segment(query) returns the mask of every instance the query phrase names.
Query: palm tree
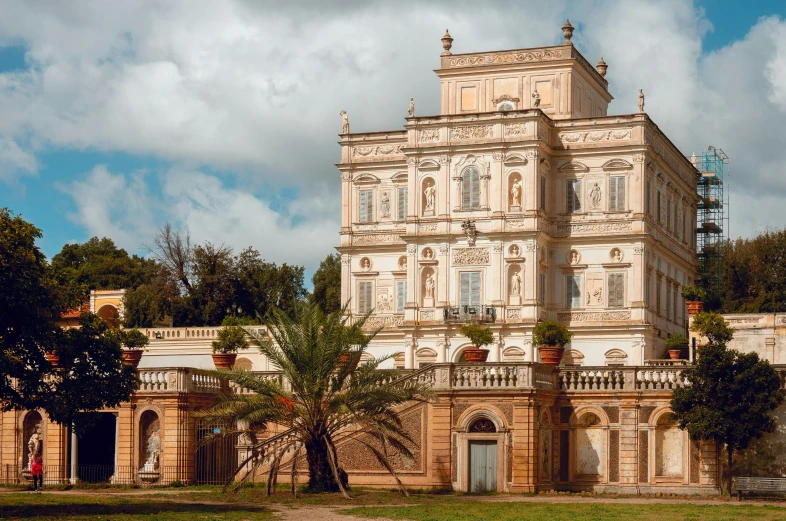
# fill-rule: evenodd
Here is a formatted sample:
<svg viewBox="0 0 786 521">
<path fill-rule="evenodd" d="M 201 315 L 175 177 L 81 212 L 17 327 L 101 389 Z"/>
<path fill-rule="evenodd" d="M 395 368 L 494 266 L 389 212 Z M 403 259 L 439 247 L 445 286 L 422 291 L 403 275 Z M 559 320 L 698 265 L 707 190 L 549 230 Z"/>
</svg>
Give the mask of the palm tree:
<svg viewBox="0 0 786 521">
<path fill-rule="evenodd" d="M 334 441 L 336 436 L 350 427 L 361 427 L 370 437 L 357 437 L 395 478 L 402 493 L 407 494 L 387 456 L 390 447 L 405 456 L 412 456 L 407 444 L 415 443 L 404 430 L 397 407 L 411 401 L 425 401 L 430 395 L 430 389 L 415 379 L 400 378 L 399 371 L 378 369 L 390 356 L 359 363 L 363 353 L 376 333 L 364 334 L 362 328 L 368 315 L 353 323 L 346 314 L 347 307 L 325 315 L 312 300 L 297 304 L 291 316 L 277 309 L 270 314 L 268 322 L 271 339 L 251 334 L 251 340 L 281 373 L 289 385 L 286 389 L 279 380 L 266 379 L 247 371 L 217 371 L 219 377 L 251 392 L 225 394 L 215 406 L 200 416 L 211 424 L 248 426 L 224 431 L 219 436 L 243 434 L 249 436 L 257 451 L 239 466 L 232 478 L 236 478 L 247 464 L 251 467 L 238 482 L 238 487 L 266 461 L 270 465 L 267 485 L 268 495 L 274 486 L 285 453 L 292 453 L 292 492 L 295 493 L 296 459 L 304 448 L 309 471 L 308 492 L 340 491 L 347 497 L 347 476 L 341 467 Z M 265 448 L 264 442 L 256 443 L 254 426 L 277 425 L 290 430 L 285 442 L 276 445 L 275 454 L 260 454 Z"/>
</svg>

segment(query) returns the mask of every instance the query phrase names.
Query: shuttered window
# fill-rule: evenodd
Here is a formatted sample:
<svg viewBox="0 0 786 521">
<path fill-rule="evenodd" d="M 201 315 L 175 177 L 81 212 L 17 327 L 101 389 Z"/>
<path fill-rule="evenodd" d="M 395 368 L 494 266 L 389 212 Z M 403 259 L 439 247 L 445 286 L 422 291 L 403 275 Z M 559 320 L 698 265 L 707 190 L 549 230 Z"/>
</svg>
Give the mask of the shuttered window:
<svg viewBox="0 0 786 521">
<path fill-rule="evenodd" d="M 651 275 L 647 274 L 646 278 L 645 295 L 645 305 L 648 310 L 651 304 Z"/>
<path fill-rule="evenodd" d="M 474 209 L 480 207 L 480 171 L 475 167 L 467 167 L 462 174 L 462 209 Z"/>
<path fill-rule="evenodd" d="M 567 180 L 566 185 L 566 213 L 572 213 L 581 211 L 581 180 Z"/>
<path fill-rule="evenodd" d="M 624 307 L 624 273 L 608 273 L 608 307 Z"/>
<path fill-rule="evenodd" d="M 659 190 L 656 194 L 656 204 L 657 220 L 660 224 L 662 218 L 661 209 L 661 194 Z"/>
<path fill-rule="evenodd" d="M 373 222 L 373 190 L 361 190 L 359 193 L 359 222 Z"/>
<path fill-rule="evenodd" d="M 397 198 L 398 207 L 397 220 L 402 221 L 406 220 L 407 210 L 408 188 L 398 188 L 398 193 Z"/>
<path fill-rule="evenodd" d="M 566 275 L 566 308 L 577 308 L 581 307 L 581 275 Z"/>
<path fill-rule="evenodd" d="M 406 298 L 406 280 L 396 280 L 396 299 L 396 313 L 404 313 L 404 310 Z"/>
<path fill-rule="evenodd" d="M 540 182 L 540 191 L 539 204 L 539 208 L 546 211 L 546 177 L 541 175 Z"/>
<path fill-rule="evenodd" d="M 609 211 L 625 211 L 625 176 L 614 176 L 609 178 Z"/>
<path fill-rule="evenodd" d="M 674 322 L 677 322 L 677 288 L 676 284 L 672 286 L 672 308 L 673 306 L 672 313 L 672 318 Z"/>
<path fill-rule="evenodd" d="M 358 281 L 358 314 L 364 314 L 369 313 L 373 307 L 373 281 Z"/>
<path fill-rule="evenodd" d="M 672 310 L 672 297 L 671 286 L 667 281 L 666 290 L 666 305 L 665 314 L 666 318 L 670 320 L 673 317 L 671 316 Z"/>
<path fill-rule="evenodd" d="M 666 229 L 669 230 L 671 229 L 671 201 L 667 199 L 666 204 Z"/>
<path fill-rule="evenodd" d="M 546 274 L 541 271 L 540 275 L 539 300 L 540 306 L 545 306 L 546 296 Z"/>
<path fill-rule="evenodd" d="M 662 308 L 661 310 L 662 294 L 662 280 L 659 276 L 656 281 L 656 313 L 661 316 Z"/>
<path fill-rule="evenodd" d="M 481 272 L 460 272 L 460 304 L 462 308 L 466 306 L 479 308 L 481 304 Z"/>
<path fill-rule="evenodd" d="M 648 178 L 645 185 L 645 211 L 648 216 L 651 212 L 651 182 Z"/>
</svg>

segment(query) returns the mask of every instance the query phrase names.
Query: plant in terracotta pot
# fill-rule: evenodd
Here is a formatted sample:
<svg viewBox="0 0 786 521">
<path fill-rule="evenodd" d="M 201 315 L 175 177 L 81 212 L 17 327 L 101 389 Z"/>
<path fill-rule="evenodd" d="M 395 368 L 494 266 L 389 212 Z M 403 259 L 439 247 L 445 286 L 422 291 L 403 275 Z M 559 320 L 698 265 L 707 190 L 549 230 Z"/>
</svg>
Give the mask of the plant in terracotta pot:
<svg viewBox="0 0 786 521">
<path fill-rule="evenodd" d="M 134 327 L 133 329 L 119 331 L 120 339 L 123 346 L 122 355 L 123 363 L 138 368 L 143 352 L 149 341 L 148 337 L 143 333 Z"/>
<path fill-rule="evenodd" d="M 467 362 L 484 362 L 487 360 L 489 351 L 483 347 L 491 344 L 494 340 L 493 335 L 489 327 L 484 328 L 474 324 L 465 324 L 461 327 L 460 332 L 469 339 L 473 346 L 472 348 L 465 349 L 462 354 Z"/>
<path fill-rule="evenodd" d="M 60 356 L 58 355 L 56 350 L 54 348 L 45 350 L 45 356 L 47 360 L 52 366 L 54 368 L 58 368 L 60 364 Z"/>
<path fill-rule="evenodd" d="M 230 316 L 225 318 L 222 324 L 225 327 L 218 331 L 216 340 L 212 342 L 212 358 L 217 369 L 231 369 L 234 365 L 239 350 L 248 347 L 247 337 L 248 333 L 242 325 L 245 321 L 236 317 Z"/>
<path fill-rule="evenodd" d="M 558 322 L 550 320 L 546 320 L 537 323 L 533 332 L 533 342 L 538 345 L 542 363 L 546 365 L 558 366 L 564 353 L 564 346 L 569 343 L 573 335 L 564 325 Z"/>
<path fill-rule="evenodd" d="M 669 336 L 666 340 L 666 346 L 668 350 L 669 355 L 671 360 L 680 360 L 683 349 L 687 348 L 688 343 L 688 339 L 683 335 L 679 334 Z"/>
<path fill-rule="evenodd" d="M 689 315 L 694 315 L 702 312 L 706 295 L 704 289 L 695 286 L 687 285 L 682 288 L 681 294 L 686 301 L 687 308 Z"/>
</svg>

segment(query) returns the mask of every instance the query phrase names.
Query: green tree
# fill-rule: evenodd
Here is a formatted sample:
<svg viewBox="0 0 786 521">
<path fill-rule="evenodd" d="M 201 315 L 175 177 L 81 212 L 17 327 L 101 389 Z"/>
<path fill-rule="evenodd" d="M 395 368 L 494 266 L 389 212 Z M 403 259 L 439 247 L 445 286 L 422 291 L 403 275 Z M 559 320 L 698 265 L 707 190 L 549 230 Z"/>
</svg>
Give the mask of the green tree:
<svg viewBox="0 0 786 521">
<path fill-rule="evenodd" d="M 734 241 L 727 241 L 723 248 L 723 269 L 721 311 L 728 313 L 758 313 L 786 311 L 786 230 L 769 230 L 751 239 L 738 239 Z"/>
<path fill-rule="evenodd" d="M 313 289 L 313 296 L 323 313 L 331 313 L 341 308 L 341 269 L 340 254 L 328 254 L 322 261 L 312 277 Z"/>
<path fill-rule="evenodd" d="M 358 438 L 396 478 L 402 491 L 406 493 L 387 457 L 389 447 L 405 455 L 411 454 L 409 447 L 415 444 L 403 427 L 396 407 L 412 400 L 425 400 L 429 394 L 429 389 L 413 380 L 389 382 L 396 371 L 378 369 L 389 356 L 358 364 L 374 334 L 367 335 L 361 330 L 366 318 L 352 324 L 344 314 L 345 307 L 325 316 L 312 299 L 295 305 L 292 315 L 277 309 L 272 312 L 268 324 L 272 339 L 251 335 L 252 341 L 290 383 L 291 391 L 279 383 L 244 371 L 219 371 L 217 375 L 250 390 L 255 394 L 231 394 L 222 396 L 221 401 L 203 416 L 207 422 L 225 425 L 252 425 L 277 424 L 293 431 L 294 436 L 274 455 L 268 481 L 268 494 L 273 487 L 281 456 L 290 449 L 299 455 L 304 449 L 309 470 L 308 492 L 340 491 L 346 495 L 347 481 L 346 474 L 342 469 L 334 443 L 335 436 L 352 425 L 366 429 L 373 442 Z M 254 439 L 255 430 L 227 430 L 222 436 L 246 433 Z M 238 473 L 248 462 L 241 462 Z M 255 469 L 238 481 L 243 482 Z"/>
<path fill-rule="evenodd" d="M 463 324 L 460 329 L 461 334 L 467 337 L 475 348 L 481 349 L 490 344 L 493 343 L 494 339 L 493 335 L 489 327 L 484 328 L 474 324 Z"/>
<path fill-rule="evenodd" d="M 708 337 L 709 343 L 699 349 L 697 361 L 694 366 L 683 371 L 683 377 L 691 384 L 672 393 L 671 408 L 679 422 L 680 428 L 687 429 L 693 439 L 714 440 L 718 449 L 725 445 L 728 464 L 728 489 L 731 494 L 734 452 L 746 449 L 750 442 L 774 430 L 776 425 L 772 413 L 783 401 L 779 375 L 767 361 L 759 359 L 756 353 L 742 353 L 727 349 L 726 345 L 733 333 L 721 316 L 715 313 L 701 313 L 695 317 L 692 329 Z"/>
</svg>

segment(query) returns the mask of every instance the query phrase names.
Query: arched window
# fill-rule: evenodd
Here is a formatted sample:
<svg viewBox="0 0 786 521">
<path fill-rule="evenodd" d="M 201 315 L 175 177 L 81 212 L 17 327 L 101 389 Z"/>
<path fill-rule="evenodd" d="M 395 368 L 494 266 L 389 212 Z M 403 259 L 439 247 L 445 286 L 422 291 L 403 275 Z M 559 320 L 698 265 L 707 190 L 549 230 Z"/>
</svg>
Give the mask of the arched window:
<svg viewBox="0 0 786 521">
<path fill-rule="evenodd" d="M 480 173 L 477 167 L 471 166 L 463 170 L 462 175 L 462 209 L 475 209 L 480 207 Z"/>
<path fill-rule="evenodd" d="M 496 433 L 496 426 L 490 419 L 486 418 L 479 418 L 472 423 L 469 429 L 469 433 Z"/>
</svg>

